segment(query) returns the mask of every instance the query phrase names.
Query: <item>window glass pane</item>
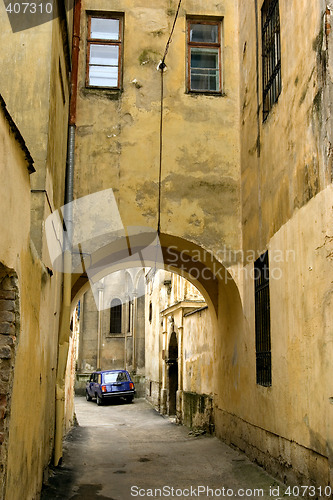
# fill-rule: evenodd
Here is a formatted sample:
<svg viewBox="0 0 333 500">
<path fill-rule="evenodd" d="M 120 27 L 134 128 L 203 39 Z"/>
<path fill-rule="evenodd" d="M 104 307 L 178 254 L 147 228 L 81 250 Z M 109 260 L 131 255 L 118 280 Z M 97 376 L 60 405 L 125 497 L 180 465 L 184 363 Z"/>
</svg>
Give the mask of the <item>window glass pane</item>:
<svg viewBox="0 0 333 500">
<path fill-rule="evenodd" d="M 191 48 L 191 68 L 207 68 L 214 69 L 212 68 L 218 69 L 219 62 L 218 61 L 218 49 L 211 49 Z"/>
<path fill-rule="evenodd" d="M 218 49 L 191 48 L 191 90 L 212 91 L 220 91 L 219 72 L 219 60 Z"/>
<path fill-rule="evenodd" d="M 119 40 L 119 23 L 120 23 L 118 19 L 91 18 L 91 38 L 100 39 Z"/>
<path fill-rule="evenodd" d="M 219 91 L 219 76 L 217 71 L 208 72 L 210 71 L 201 70 L 203 71 L 191 72 L 191 90 L 212 91 Z"/>
<path fill-rule="evenodd" d="M 194 42 L 203 43 L 218 43 L 218 25 L 200 24 L 190 24 L 190 41 Z"/>
<path fill-rule="evenodd" d="M 114 45 L 97 45 L 93 44 L 95 45 L 90 45 L 90 65 L 94 65 L 118 66 L 119 47 Z"/>
<path fill-rule="evenodd" d="M 118 68 L 110 66 L 90 66 L 89 71 L 89 85 L 107 87 L 118 87 Z"/>
<path fill-rule="evenodd" d="M 121 333 L 122 329 L 121 330 L 122 324 L 122 307 L 120 299 L 114 299 L 111 301 L 110 316 L 110 333 Z M 109 85 L 112 86 L 117 86 L 115 85 Z"/>
<path fill-rule="evenodd" d="M 104 376 L 104 383 L 107 384 L 113 383 L 117 381 L 118 373 L 119 372 L 111 372 L 107 373 L 104 373 L 103 378 Z"/>
</svg>

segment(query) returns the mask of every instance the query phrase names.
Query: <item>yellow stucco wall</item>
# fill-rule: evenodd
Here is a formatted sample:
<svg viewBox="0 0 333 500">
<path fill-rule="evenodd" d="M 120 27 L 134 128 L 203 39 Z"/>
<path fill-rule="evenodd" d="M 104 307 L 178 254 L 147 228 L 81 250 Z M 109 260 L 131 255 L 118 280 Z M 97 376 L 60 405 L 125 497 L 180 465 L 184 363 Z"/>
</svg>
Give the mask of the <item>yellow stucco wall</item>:
<svg viewBox="0 0 333 500">
<path fill-rule="evenodd" d="M 260 12 L 263 1 L 257 0 L 258 12 L 258 97 L 256 86 L 256 42 L 255 7 L 253 3 L 240 0 L 240 44 L 241 75 L 240 84 L 242 192 L 242 214 L 244 250 L 251 249 L 262 251 L 279 228 L 291 218 L 295 212 L 319 192 L 332 182 L 330 152 L 327 134 L 330 126 L 325 123 L 330 103 L 323 101 L 325 83 L 323 75 L 325 71 L 326 43 L 324 14 L 325 10 L 324 2 L 309 3 L 304 0 L 299 0 L 292 5 L 288 0 L 279 0 L 281 31 L 281 62 L 282 90 L 277 103 L 272 108 L 266 121 L 263 122 L 262 108 L 261 35 L 261 19 Z M 256 145 L 259 137 L 260 151 Z"/>
<path fill-rule="evenodd" d="M 208 309 L 206 309 L 184 317 L 183 352 L 183 390 L 200 394 L 212 394 L 214 390 L 214 366 L 213 362 L 214 342 L 212 333 L 213 329 L 210 313 Z"/>
<path fill-rule="evenodd" d="M 267 388 L 256 384 L 253 264 L 244 267 L 244 298 L 243 302 L 245 318 L 236 335 L 226 336 L 218 340 L 217 351 L 223 358 L 217 371 L 220 375 L 217 385 L 217 433 L 247 452 L 276 474 L 284 478 L 286 464 L 289 469 L 287 480 L 304 482 L 305 478 L 322 485 L 329 484 L 329 466 L 327 455 L 332 439 L 330 421 L 331 368 L 332 344 L 329 334 L 332 322 L 332 252 L 332 240 L 328 228 L 332 227 L 332 187 L 328 187 L 316 196 L 276 233 L 269 243 L 270 269 L 271 341 L 272 345 L 272 386 Z"/>
<path fill-rule="evenodd" d="M 25 157 L 12 132 L 8 133 L 8 124 L 1 115 L 1 132 L 2 154 L 0 159 L 1 177 L 6 179 L 6 183 L 1 185 L 1 230 L 3 235 L 0 245 L 0 260 L 3 265 L 14 270 L 18 277 L 19 297 L 19 322 L 17 326 L 16 357 L 14 361 L 14 376 L 11 400 L 9 427 L 8 456 L 5 499 L 19 499 L 28 495 L 32 497 L 41 486 L 42 474 L 51 457 L 54 420 L 54 393 L 49 388 L 54 386 L 57 331 L 52 324 L 52 320 L 47 312 L 50 308 L 49 303 L 56 287 L 55 279 L 50 287 L 46 270 L 39 260 L 33 246 L 30 242 L 30 180 Z"/>
<path fill-rule="evenodd" d="M 2 108 L 0 108 L 0 120 L 1 146 L 0 165 L 2 178 L 6 179 L 6 183 L 2 182 L 0 186 L 0 195 L 2 202 L 0 208 L 1 212 L 0 223 L 0 228 L 1 234 L 6 235 L 6 238 L 1 238 L 1 259 L 6 266 L 10 268 L 17 268 L 18 264 L 17 252 L 20 252 L 27 247 L 29 243 L 30 207 L 30 178 L 27 161 L 25 159 L 25 154 L 22 149 L 20 144 L 16 141 L 14 133 L 11 129 L 7 119 L 6 119 Z"/>
<path fill-rule="evenodd" d="M 44 190 L 46 191 L 53 210 L 62 205 L 64 198 L 64 181 L 67 141 L 66 137 L 69 91 L 69 70 L 64 23 L 60 24 L 59 17 L 49 22 L 21 31 L 13 33 L 3 4 L 0 4 L 0 37 L 1 45 L 6 48 L 1 59 L 0 91 L 6 102 L 9 111 L 19 128 L 34 159 L 36 172 L 31 181 L 32 194 L 31 235 L 38 253 L 45 260 L 49 259 L 43 236 L 42 221 L 51 213 Z M 69 35 L 71 31 L 69 23 Z"/>
<path fill-rule="evenodd" d="M 170 279 L 170 273 L 165 273 L 161 271 L 154 274 L 152 271 L 147 274 L 146 280 L 147 284 L 146 289 L 145 316 L 145 366 L 146 388 L 146 397 L 158 408 L 160 401 L 160 389 L 162 385 L 162 369 L 163 329 L 161 325 L 161 321 L 160 312 L 168 302 L 167 288 L 163 284 L 165 279 Z"/>
<path fill-rule="evenodd" d="M 244 265 L 239 280 L 244 318 L 235 310 L 231 319 L 229 307 L 233 309 L 233 304 L 220 288 L 220 315 L 229 321 L 217 343 L 217 396 L 216 423 L 217 434 L 239 447 L 283 479 L 304 484 L 305 479 L 317 484 L 328 485 L 332 465 L 331 449 L 332 437 L 330 394 L 332 373 L 330 363 L 332 347 L 328 332 L 332 323 L 331 303 L 332 299 L 332 185 L 329 141 L 330 127 L 325 125 L 331 103 L 324 99 L 331 80 L 323 78 L 326 45 L 323 4 L 298 1 L 296 5 L 284 0 L 280 0 L 282 63 L 282 92 L 264 124 L 262 118 L 260 11 L 263 2 L 257 1 L 259 33 L 258 37 L 259 91 L 257 102 L 256 83 L 256 47 L 255 4 L 240 1 L 240 59 L 242 64 L 240 90 L 241 122 L 242 214 Z M 256 258 L 268 248 L 270 261 L 270 300 L 272 356 L 272 387 L 267 388 L 256 384 L 253 254 Z"/>
<path fill-rule="evenodd" d="M 0 65 L 0 91 L 6 101 L 8 109 L 19 128 L 34 159 L 36 171 L 29 179 L 16 166 L 24 162 L 14 157 L 1 156 L 3 172 L 1 177 L 7 181 L 1 185 L 1 228 L 3 237 L 0 246 L 0 262 L 17 272 L 20 297 L 20 325 L 15 363 L 13 387 L 11 397 L 11 413 L 9 434 L 7 476 L 5 498 L 10 499 L 34 498 L 41 487 L 44 472 L 52 457 L 54 433 L 55 387 L 62 276 L 51 272 L 43 224 L 49 213 L 63 203 L 66 150 L 68 93 L 68 68 L 63 28 L 59 19 L 13 34 L 3 5 L 0 4 L 0 35 L 3 52 Z M 63 92 L 61 88 L 60 71 L 63 79 Z M 31 188 L 40 192 L 31 193 Z"/>
<path fill-rule="evenodd" d="M 163 138 L 164 145 L 162 199 L 162 231 L 185 237 L 211 249 L 218 249 L 223 245 L 240 248 L 239 149 L 238 68 L 235 62 L 238 54 L 236 17 L 237 9 L 234 1 L 224 1 L 222 5 L 210 1 L 184 0 L 166 60 Z M 81 27 L 75 176 L 75 191 L 77 197 L 106 188 L 114 188 L 122 220 L 125 225 L 157 226 L 157 208 L 159 153 L 160 74 L 156 67 L 162 57 L 174 17 L 176 1 L 160 0 L 151 5 L 144 1 L 116 0 L 111 5 L 105 0 L 94 1 L 84 0 Z M 119 95 L 107 90 L 85 88 L 87 19 L 86 14 L 89 10 L 124 13 L 123 90 Z M 224 96 L 211 96 L 186 93 L 186 15 L 217 16 L 223 23 L 223 39 L 222 43 Z"/>
</svg>

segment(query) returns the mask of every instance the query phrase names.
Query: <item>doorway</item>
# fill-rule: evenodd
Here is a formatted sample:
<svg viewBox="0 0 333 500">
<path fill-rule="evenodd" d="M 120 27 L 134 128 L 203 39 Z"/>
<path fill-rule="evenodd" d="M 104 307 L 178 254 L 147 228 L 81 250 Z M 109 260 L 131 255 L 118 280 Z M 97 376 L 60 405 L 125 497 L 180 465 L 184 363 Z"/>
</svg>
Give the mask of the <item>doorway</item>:
<svg viewBox="0 0 333 500">
<path fill-rule="evenodd" d="M 178 388 L 178 342 L 176 333 L 172 332 L 170 339 L 169 345 L 168 360 L 168 415 L 176 415 L 176 396 Z"/>
</svg>

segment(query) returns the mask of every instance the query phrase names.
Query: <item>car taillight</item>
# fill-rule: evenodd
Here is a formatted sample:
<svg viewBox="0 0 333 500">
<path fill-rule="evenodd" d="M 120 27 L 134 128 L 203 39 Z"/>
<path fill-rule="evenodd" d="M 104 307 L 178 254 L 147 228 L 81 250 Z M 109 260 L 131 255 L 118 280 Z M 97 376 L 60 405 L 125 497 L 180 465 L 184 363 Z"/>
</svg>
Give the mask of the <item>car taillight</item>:
<svg viewBox="0 0 333 500">
<path fill-rule="evenodd" d="M 131 381 L 130 385 L 130 389 L 133 390 L 134 389 L 134 385 Z"/>
<path fill-rule="evenodd" d="M 102 392 L 107 392 L 106 386 L 104 385 L 101 386 Z"/>
</svg>

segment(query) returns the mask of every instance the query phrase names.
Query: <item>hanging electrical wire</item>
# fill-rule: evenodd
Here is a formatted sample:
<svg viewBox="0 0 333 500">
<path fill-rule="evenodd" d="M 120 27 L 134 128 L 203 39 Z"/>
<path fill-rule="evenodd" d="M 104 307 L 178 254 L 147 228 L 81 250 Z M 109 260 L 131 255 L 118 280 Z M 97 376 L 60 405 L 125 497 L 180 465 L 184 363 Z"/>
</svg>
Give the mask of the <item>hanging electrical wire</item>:
<svg viewBox="0 0 333 500">
<path fill-rule="evenodd" d="M 167 55 L 174 31 L 176 23 L 179 13 L 182 0 L 179 1 L 172 28 L 168 39 L 163 57 L 159 67 L 161 74 L 161 87 L 160 110 L 160 138 L 159 159 L 159 163 L 158 200 L 158 215 L 157 232 L 160 236 L 161 222 L 161 196 L 162 174 L 163 146 L 163 115 L 164 93 L 164 71 L 166 66 L 165 61 Z"/>
</svg>

